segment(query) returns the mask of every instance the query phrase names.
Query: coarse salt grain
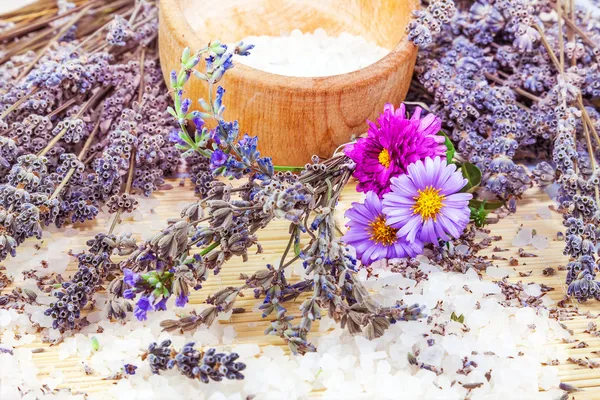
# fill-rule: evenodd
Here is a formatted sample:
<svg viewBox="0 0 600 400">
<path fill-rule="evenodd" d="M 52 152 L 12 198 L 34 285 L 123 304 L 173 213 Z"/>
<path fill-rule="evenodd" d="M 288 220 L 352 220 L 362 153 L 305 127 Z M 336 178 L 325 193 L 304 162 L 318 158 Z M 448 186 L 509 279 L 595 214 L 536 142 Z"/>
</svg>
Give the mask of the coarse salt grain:
<svg viewBox="0 0 600 400">
<path fill-rule="evenodd" d="M 534 235 L 532 239 L 532 243 L 531 244 L 537 249 L 541 250 L 545 249 L 549 247 L 549 242 L 547 237 L 546 236 L 538 235 Z"/>
<path fill-rule="evenodd" d="M 256 45 L 249 56 L 237 57 L 237 61 L 254 68 L 279 75 L 305 77 L 319 77 L 343 74 L 358 70 L 372 64 L 386 56 L 391 51 L 367 40 L 361 36 L 357 36 L 344 32 L 337 36 L 330 36 L 321 28 L 317 28 L 314 33 L 303 33 L 298 29 L 294 29 L 288 36 L 250 36 L 243 39 L 244 43 Z"/>
<path fill-rule="evenodd" d="M 532 243 L 533 230 L 534 229 L 530 228 L 523 227 L 522 229 L 521 227 L 513 240 L 512 245 L 514 246 L 523 247 L 528 245 Z"/>
</svg>

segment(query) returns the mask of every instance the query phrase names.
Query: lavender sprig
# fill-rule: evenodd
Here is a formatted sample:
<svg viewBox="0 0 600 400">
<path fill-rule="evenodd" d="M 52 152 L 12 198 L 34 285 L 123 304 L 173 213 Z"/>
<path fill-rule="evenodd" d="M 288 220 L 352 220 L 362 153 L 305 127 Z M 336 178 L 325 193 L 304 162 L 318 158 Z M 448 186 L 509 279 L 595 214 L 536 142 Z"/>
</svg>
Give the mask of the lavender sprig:
<svg viewBox="0 0 600 400">
<path fill-rule="evenodd" d="M 241 372 L 247 367 L 244 363 L 237 361 L 240 356 L 236 353 L 217 353 L 216 349 L 210 348 L 205 351 L 196 350 L 194 342 L 187 343 L 178 353 L 172 348 L 170 340 L 165 340 L 159 344 L 155 343 L 150 344 L 147 351 L 142 357 L 143 360 L 148 359 L 152 372 L 159 375 L 161 371 L 175 368 L 182 374 L 191 379 L 198 379 L 205 384 L 211 381 L 219 382 L 224 379 L 235 380 L 241 380 L 245 378 Z"/>
<path fill-rule="evenodd" d="M 217 274 L 230 257 L 239 256 L 245 261 L 250 247 L 254 245 L 261 251 L 255 233 L 277 218 L 290 220 L 290 240 L 278 267 L 270 266 L 249 276 L 240 276 L 246 282 L 238 287 L 228 287 L 208 296 L 203 310 L 178 320 L 163 321 L 162 326 L 167 331 L 195 329 L 203 325 L 210 325 L 220 313 L 232 312 L 236 298 L 244 295 L 245 289 L 253 289 L 257 298 L 264 296 L 263 317 L 274 319 L 265 333 L 279 335 L 296 354 L 315 350 L 308 337 L 313 320 L 320 318 L 320 309 L 327 309 L 330 316 L 355 334 L 365 329 L 370 338 L 378 337 L 394 321 L 420 318 L 421 307 L 400 305 L 391 308 L 378 305 L 355 278 L 356 260 L 350 248 L 343 244 L 335 233 L 333 211 L 343 188 L 350 178 L 355 164 L 345 156 L 340 154 L 322 162 L 317 156 L 296 175 L 289 172 L 275 172 L 269 158 L 261 158 L 257 150 L 257 139 L 246 136 L 237 142 L 237 122 L 225 122 L 222 116 L 224 91 L 217 89 L 217 99 L 204 108 L 207 112 L 196 117 L 217 119 L 217 127 L 209 132 L 200 120 L 195 120 L 196 133 L 194 137 L 203 139 L 192 141 L 188 131 L 189 101 L 183 98 L 180 82 L 185 83 L 192 74 L 191 67 L 198 64 L 199 55 L 189 58 L 187 50 L 182 57 L 184 68 L 172 78 L 176 90 L 175 107 L 169 112 L 178 118 L 181 129 L 175 138 L 181 151 L 196 157 L 210 158 L 208 169 L 213 179 L 219 175 L 245 178 L 245 182 L 235 187 L 215 180 L 209 180 L 205 197 L 183 209 L 180 220 L 171 220 L 167 227 L 144 244 L 120 265 L 125 277 L 110 283 L 110 304 L 121 311 L 128 300 L 138 297 L 134 313 L 140 319 L 145 319 L 148 312 L 163 310 L 171 296 L 176 296 L 176 306 L 185 306 L 192 290 L 199 290 L 211 271 Z M 198 54 L 207 53 L 207 72 L 199 77 L 211 83 L 215 66 L 222 65 L 225 71 L 230 68 L 225 46 L 213 43 Z M 299 258 L 303 258 L 308 279 L 292 284 L 285 279 L 284 271 Z M 299 323 L 293 324 L 294 316 L 289 315 L 284 303 L 310 291 L 313 295 L 302 305 Z M 302 234 L 308 234 L 309 244 L 301 251 L 300 244 Z M 292 247 L 296 256 L 287 260 Z"/>
</svg>

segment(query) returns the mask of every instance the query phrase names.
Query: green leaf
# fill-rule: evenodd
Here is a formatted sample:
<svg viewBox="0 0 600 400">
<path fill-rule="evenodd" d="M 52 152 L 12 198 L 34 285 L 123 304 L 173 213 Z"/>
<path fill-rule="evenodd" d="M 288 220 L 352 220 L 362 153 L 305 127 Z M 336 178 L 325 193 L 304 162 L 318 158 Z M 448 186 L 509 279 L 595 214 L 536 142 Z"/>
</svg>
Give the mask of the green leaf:
<svg viewBox="0 0 600 400">
<path fill-rule="evenodd" d="M 191 51 L 189 47 L 187 47 L 183 50 L 182 54 L 181 61 L 182 64 L 186 64 L 190 57 Z"/>
<path fill-rule="evenodd" d="M 445 132 L 444 132 L 440 130 L 437 135 L 443 136 L 445 139 L 444 145 L 447 147 L 446 154 L 447 163 L 449 164 L 453 162 L 454 161 L 452 161 L 456 152 L 455 148 L 452 142 Z"/>
<path fill-rule="evenodd" d="M 460 316 L 458 316 L 453 311 L 450 317 L 451 320 L 458 322 L 462 324 L 464 324 L 465 317 L 462 313 Z"/>
<path fill-rule="evenodd" d="M 294 166 L 281 166 L 275 165 L 274 167 L 274 171 L 279 171 L 283 172 L 287 171 L 294 172 L 301 172 L 305 169 L 304 167 Z"/>
<path fill-rule="evenodd" d="M 91 340 L 92 344 L 92 348 L 96 351 L 98 351 L 100 346 L 99 343 L 98 339 L 94 336 Z"/>
<path fill-rule="evenodd" d="M 462 192 L 467 192 L 471 193 L 480 185 L 482 177 L 481 171 L 474 165 L 468 162 L 464 162 L 461 166 L 461 171 L 463 175 L 468 181 L 466 185 L 462 190 Z"/>
<path fill-rule="evenodd" d="M 300 240 L 300 236 L 299 238 L 300 232 L 298 228 L 295 228 L 293 233 L 294 237 L 293 249 L 294 251 L 295 256 L 299 256 L 301 251 Z"/>
<path fill-rule="evenodd" d="M 301 251 L 300 243 L 299 242 L 295 242 L 294 245 L 294 252 L 295 256 L 299 256 Z"/>
<path fill-rule="evenodd" d="M 487 200 L 471 199 L 469 202 L 469 207 L 474 209 L 481 210 L 492 211 L 500 208 L 505 205 L 505 202 L 498 200 Z"/>
</svg>

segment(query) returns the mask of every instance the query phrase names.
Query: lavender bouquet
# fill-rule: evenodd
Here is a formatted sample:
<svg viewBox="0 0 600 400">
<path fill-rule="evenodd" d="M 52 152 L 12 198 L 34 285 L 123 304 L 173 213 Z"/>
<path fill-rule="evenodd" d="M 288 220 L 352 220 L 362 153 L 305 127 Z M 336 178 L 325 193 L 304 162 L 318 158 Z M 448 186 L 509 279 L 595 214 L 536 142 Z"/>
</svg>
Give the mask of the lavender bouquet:
<svg viewBox="0 0 600 400">
<path fill-rule="evenodd" d="M 0 232 L 0 260 L 16 255 L 17 246 L 30 237 L 41 238 L 43 226 L 54 225 L 58 227 L 95 218 L 101 206 L 106 205 L 109 212 L 115 214 L 114 223 L 107 233 L 109 238 L 122 213 L 134 211 L 138 202 L 131 194 L 149 195 L 164 183 L 163 178 L 175 172 L 181 159 L 177 150 L 168 139 L 169 132 L 176 126 L 166 111 L 168 97 L 162 78 L 156 50 L 157 24 L 157 10 L 154 2 L 144 0 L 106 1 L 77 5 L 62 1 L 57 17 L 50 15 L 36 18 L 40 13 L 35 5 L 31 12 L 36 23 L 8 23 L 1 28 L 2 57 L 0 64 L 0 218 L 3 227 Z"/>
</svg>

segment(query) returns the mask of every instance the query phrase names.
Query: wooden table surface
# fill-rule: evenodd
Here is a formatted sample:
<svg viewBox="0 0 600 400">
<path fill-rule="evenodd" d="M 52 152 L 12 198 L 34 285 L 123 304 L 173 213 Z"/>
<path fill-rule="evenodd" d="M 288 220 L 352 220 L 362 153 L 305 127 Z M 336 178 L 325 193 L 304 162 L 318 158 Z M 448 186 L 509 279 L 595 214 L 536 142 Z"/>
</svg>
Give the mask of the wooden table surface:
<svg viewBox="0 0 600 400">
<path fill-rule="evenodd" d="M 556 240 L 557 231 L 563 230 L 561 215 L 552 211 L 550 219 L 542 219 L 536 212 L 553 204 L 546 194 L 533 188 L 519 204 L 518 212 L 490 226 L 494 235 L 502 235 L 503 239 L 495 244 L 511 250 L 500 254 L 504 257 L 518 256 L 518 249 L 511 245 L 520 225 L 535 229 L 538 234 L 549 238 L 549 248 L 539 251 L 528 245 L 527 251 L 537 254 L 535 258 L 520 259 L 522 265 L 514 267 L 517 271 L 533 271 L 529 277 L 511 277 L 511 281 L 544 283 L 554 288 L 548 295 L 556 301 L 562 299 L 566 289 L 564 284 L 565 272 L 560 270 L 555 276 L 546 277 L 541 273 L 544 268 L 567 264 L 567 259 L 562 253 L 564 242 Z M 262 265 L 273 262 L 286 246 L 288 225 L 285 221 L 275 221 L 258 234 L 264 250 L 263 254 L 250 256 L 249 262 L 244 263 L 239 259 L 232 259 L 222 270 L 219 281 L 213 279 L 206 282 L 205 290 L 191 295 L 191 304 L 202 303 L 207 293 L 224 286 L 240 284 L 239 274 L 255 272 Z M 61 386 L 77 392 L 91 392 L 104 390 L 113 383 L 97 375 L 85 375 L 79 359 L 72 357 L 59 361 L 57 347 L 50 347 L 39 339 L 26 347 L 46 349 L 43 353 L 33 354 L 33 360 L 38 367 L 40 377 L 57 368 L 64 374 L 64 381 Z M 153 215 L 135 223 L 135 232 L 140 233 L 146 238 L 164 226 L 166 218 L 178 217 L 179 211 L 186 202 L 194 201 L 193 192 L 188 181 L 181 188 L 176 181 L 170 181 L 174 189 L 157 193 L 154 198 L 160 201 Z M 262 320 L 257 313 L 248 312 L 234 315 L 229 321 L 219 321 L 225 324 L 232 324 L 237 332 L 236 343 L 255 343 L 262 346 L 275 345 L 287 348 L 278 337 L 262 335 L 268 322 Z M 560 380 L 585 389 L 576 395 L 576 399 L 600 398 L 600 371 L 580 367 L 562 360 L 558 367 Z M 553 343 L 548 345 L 564 347 L 569 355 L 578 358 L 586 356 L 598 361 L 599 357 L 591 352 L 600 349 L 600 339 L 583 332 L 591 320 L 581 316 L 563 322 L 574 331 L 576 339 L 584 340 L 590 347 L 572 350 L 573 344 Z M 107 221 L 101 217 L 94 221 L 76 227 L 65 235 L 57 232 L 53 233 L 51 241 L 69 236 L 71 248 L 75 251 L 85 249 L 85 241 L 106 229 Z M 353 185 L 348 185 L 341 199 L 340 209 L 347 208 L 351 202 L 360 199 L 360 194 L 356 193 Z M 237 301 L 236 305 L 251 310 L 256 301 L 251 295 Z M 581 311 L 600 312 L 600 302 L 591 302 L 580 306 Z M 17 267 L 10 259 L 3 263 L 9 271 Z M 66 275 L 75 270 L 76 263 L 70 262 Z M 496 261 L 498 266 L 509 267 L 508 261 Z M 34 246 L 35 241 L 28 241 L 22 248 Z M 125 225 L 133 222 L 125 220 Z M 116 230 L 131 228 L 126 226 Z M 486 251 L 491 255 L 491 248 Z"/>
</svg>

